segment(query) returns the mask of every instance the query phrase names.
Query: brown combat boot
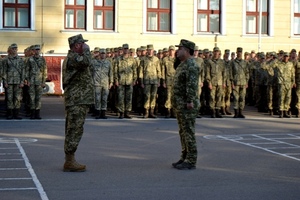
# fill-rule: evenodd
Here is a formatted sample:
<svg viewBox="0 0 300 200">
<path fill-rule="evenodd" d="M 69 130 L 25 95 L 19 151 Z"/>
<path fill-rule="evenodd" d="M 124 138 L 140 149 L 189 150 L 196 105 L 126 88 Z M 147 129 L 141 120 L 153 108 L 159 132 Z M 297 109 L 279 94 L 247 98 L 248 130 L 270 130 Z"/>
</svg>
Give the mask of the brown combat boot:
<svg viewBox="0 0 300 200">
<path fill-rule="evenodd" d="M 149 119 L 150 118 L 156 118 L 156 115 L 154 113 L 154 109 L 150 109 Z"/>
<path fill-rule="evenodd" d="M 63 169 L 64 172 L 84 172 L 86 170 L 86 166 L 78 163 L 75 159 L 75 158 L 74 154 L 66 154 L 65 157 L 65 161 Z"/>
</svg>

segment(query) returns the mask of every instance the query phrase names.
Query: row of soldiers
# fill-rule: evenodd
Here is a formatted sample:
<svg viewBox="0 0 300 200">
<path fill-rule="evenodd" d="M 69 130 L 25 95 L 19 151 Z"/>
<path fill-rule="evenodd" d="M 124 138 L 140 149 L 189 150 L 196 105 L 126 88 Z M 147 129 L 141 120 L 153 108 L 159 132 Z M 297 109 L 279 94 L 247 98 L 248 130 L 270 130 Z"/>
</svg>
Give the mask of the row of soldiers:
<svg viewBox="0 0 300 200">
<path fill-rule="evenodd" d="M 296 52 L 294 49 L 289 53 L 281 51 L 277 52 L 268 52 L 266 55 L 262 52 L 256 53 L 253 51 L 244 53 L 242 48 L 238 47 L 234 53 L 227 49 L 225 50 L 222 58 L 221 51 L 218 47 L 214 47 L 212 52 L 207 49 L 201 50 L 196 46 L 194 50 L 194 57 L 199 66 L 199 99 L 201 103 L 199 114 L 210 114 L 212 118 L 220 118 L 224 115 L 231 115 L 230 109 L 230 105 L 233 100 L 234 118 L 244 118 L 243 111 L 245 104 L 254 105 L 258 108 L 258 111 L 268 111 L 271 115 L 278 112 L 280 117 L 290 117 L 291 107 L 296 109 L 296 116 L 299 117 L 299 90 L 300 82 L 298 61 Z M 155 118 L 158 111 L 168 117 L 172 117 L 172 110 L 170 101 L 173 81 L 176 68 L 179 64 L 176 58 L 176 51 L 174 46 L 158 50 L 156 54 L 152 45 L 142 46 L 136 50 L 132 48 L 127 44 L 123 44 L 122 47 L 101 49 L 97 46 L 93 51 L 93 60 L 91 68 L 96 89 L 96 94 L 94 115 L 98 118 L 106 118 L 107 105 L 119 114 L 119 118 L 131 118 L 130 113 L 132 109 L 139 113 L 143 113 L 144 118 Z M 292 100 L 292 87 L 294 95 Z"/>
<path fill-rule="evenodd" d="M 5 90 L 6 109 L 7 111 L 6 116 L 8 120 L 13 119 L 22 119 L 19 114 L 21 106 L 21 101 L 23 100 L 25 107 L 27 116 L 31 119 L 41 119 L 40 113 L 41 105 L 41 99 L 43 91 L 47 77 L 47 65 L 45 59 L 40 54 L 40 45 L 33 45 L 25 49 L 24 54 L 26 56 L 21 58 L 18 54 L 18 45 L 14 43 L 9 46 L 7 51 L 8 55 L 0 60 L 0 78 L 3 82 L 3 86 Z"/>
</svg>

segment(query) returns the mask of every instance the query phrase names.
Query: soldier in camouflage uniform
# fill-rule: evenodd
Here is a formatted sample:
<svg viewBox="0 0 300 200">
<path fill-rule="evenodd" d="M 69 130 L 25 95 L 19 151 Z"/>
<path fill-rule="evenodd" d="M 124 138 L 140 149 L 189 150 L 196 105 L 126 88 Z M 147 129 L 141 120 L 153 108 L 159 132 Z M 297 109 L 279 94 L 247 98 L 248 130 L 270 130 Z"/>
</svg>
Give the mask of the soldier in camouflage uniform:
<svg viewBox="0 0 300 200">
<path fill-rule="evenodd" d="M 295 87 L 295 71 L 293 65 L 293 63 L 288 61 L 289 60 L 289 56 L 287 52 L 285 52 L 283 56 L 283 60 L 278 62 L 274 63 L 274 68 L 276 68 L 277 72 L 278 92 L 279 109 L 280 113 L 279 117 L 281 118 L 283 117 L 290 118 L 289 109 L 290 109 L 291 97 L 292 88 Z"/>
<path fill-rule="evenodd" d="M 225 68 L 225 87 L 223 92 L 222 105 L 222 109 L 221 107 L 222 113 L 222 114 L 231 115 L 233 114 L 230 111 L 230 101 L 232 90 L 232 86 L 230 78 L 231 70 L 229 57 L 230 51 L 229 49 L 226 49 L 224 53 L 223 59 Z"/>
<path fill-rule="evenodd" d="M 81 34 L 68 38 L 70 49 L 66 58 L 63 64 L 63 83 L 65 106 L 65 114 L 66 118 L 65 123 L 65 139 L 64 148 L 65 156 L 64 171 L 73 172 L 86 171 L 86 166 L 78 163 L 75 159 L 75 153 L 83 134 L 83 126 L 85 121 L 86 115 L 90 105 L 94 104 L 95 92 L 93 82 L 92 75 L 90 71 L 91 67 L 91 55 L 89 47 L 85 42 L 88 40 L 84 40 Z"/>
<path fill-rule="evenodd" d="M 195 60 L 198 65 L 199 69 L 199 82 L 198 80 L 199 86 L 198 92 L 199 96 L 199 100 L 200 102 L 200 98 L 202 90 L 203 84 L 205 77 L 204 66 L 204 62 L 203 58 L 199 56 L 199 50 L 198 46 L 195 46 L 194 50 L 194 54 L 193 56 Z M 199 115 L 196 117 L 201 118 L 200 113 L 201 106 L 199 106 Z"/>
<path fill-rule="evenodd" d="M 109 91 L 109 90 L 112 86 L 113 80 L 113 73 L 112 66 L 109 60 L 106 59 L 106 51 L 105 49 L 101 49 L 97 47 L 97 48 L 94 49 L 94 54 L 95 56 L 93 60 L 92 58 L 92 72 L 93 80 L 95 88 L 95 109 L 96 119 L 107 119 L 106 114 L 107 106 L 107 102 Z"/>
<path fill-rule="evenodd" d="M 254 86 L 255 84 L 254 90 L 256 91 L 255 94 L 256 106 L 258 110 L 258 112 L 265 112 L 268 110 L 267 107 L 267 94 L 268 76 L 268 72 L 266 69 L 266 64 L 265 57 L 264 53 L 258 53 L 258 60 L 253 63 L 255 65 L 254 76 L 255 76 L 254 81 Z"/>
<path fill-rule="evenodd" d="M 296 117 L 300 118 L 298 117 L 300 117 L 300 61 L 298 58 L 297 64 L 295 68 L 295 78 L 296 90 L 295 88 L 296 94 L 296 106 L 297 110 Z"/>
<path fill-rule="evenodd" d="M 133 86 L 135 85 L 136 81 L 136 77 L 137 63 L 135 59 L 133 57 L 129 56 L 129 45 L 127 44 L 123 44 L 122 49 L 123 47 L 123 54 L 115 63 L 114 69 L 115 74 L 114 75 L 115 83 L 117 87 L 118 95 L 118 102 L 117 106 L 119 113 L 119 118 L 122 119 L 123 117 L 128 118 L 130 119 L 131 117 L 129 113 L 132 109 L 132 104 Z"/>
<path fill-rule="evenodd" d="M 246 61 L 242 59 L 242 54 L 243 50 L 240 46 L 237 49 L 237 57 L 231 63 L 231 74 L 230 78 L 232 82 L 233 96 L 234 97 L 233 102 L 234 111 L 235 113 L 234 118 L 244 118 L 246 117 L 242 114 L 245 104 L 246 88 L 248 87 L 249 73 L 249 69 L 248 65 Z"/>
<path fill-rule="evenodd" d="M 225 66 L 224 62 L 220 57 L 220 50 L 218 47 L 214 47 L 213 51 L 213 55 L 212 59 L 208 61 L 207 66 L 207 71 L 206 76 L 205 78 L 208 83 L 208 86 L 210 90 L 210 98 L 209 103 L 211 111 L 211 117 L 213 118 L 217 117 L 218 118 L 222 118 L 222 116 L 219 111 L 220 111 L 222 104 L 223 89 L 225 86 L 225 78 L 226 80 L 225 73 Z"/>
<path fill-rule="evenodd" d="M 7 119 L 21 119 L 23 118 L 19 117 L 19 112 L 21 104 L 22 89 L 24 85 L 25 75 L 25 67 L 23 59 L 19 57 L 17 53 L 18 49 L 18 48 L 17 44 L 12 44 L 9 48 L 7 57 L 3 59 L 2 63 L 3 71 L 3 79 L 4 87 L 6 88 L 7 98 Z"/>
<path fill-rule="evenodd" d="M 172 106 L 176 113 L 179 128 L 179 132 L 182 150 L 181 157 L 179 161 L 171 164 L 172 166 L 178 169 L 195 169 L 197 160 L 197 147 L 195 133 L 195 123 L 198 112 L 200 102 L 199 101 L 199 94 L 198 90 L 199 86 L 199 67 L 195 61 L 193 57 L 193 53 L 195 45 L 193 42 L 186 40 L 181 40 L 179 46 L 178 44 L 179 49 L 177 53 L 177 56 L 181 61 L 180 65 L 176 68 L 176 72 L 174 78 L 174 83 L 172 93 L 172 100 L 171 98 Z"/>
<path fill-rule="evenodd" d="M 173 81 L 175 72 L 174 66 L 175 56 L 175 47 L 171 45 L 168 50 L 169 52 L 169 56 L 165 57 L 162 62 L 162 73 L 163 87 L 166 88 L 166 100 L 164 106 L 166 109 L 165 118 L 170 118 L 172 110 L 171 109 L 171 93 L 173 85 Z"/>
<path fill-rule="evenodd" d="M 203 114 L 208 114 L 210 110 L 209 104 L 210 94 L 210 89 L 208 87 L 208 83 L 206 79 L 204 78 L 203 86 L 201 90 L 202 90 L 200 97 L 201 106 L 200 107 L 200 112 L 203 116 Z M 203 52 L 204 74 L 205 78 L 206 76 L 207 70 L 207 66 L 210 59 L 209 58 L 209 51 L 208 49 L 204 49 Z"/>
<path fill-rule="evenodd" d="M 138 114 L 141 115 L 144 111 L 144 92 L 143 88 L 141 86 L 141 80 L 139 76 L 140 72 L 140 64 L 141 60 L 145 59 L 147 54 L 146 47 L 147 46 L 141 46 L 140 49 L 141 52 L 139 57 L 136 58 L 137 64 L 137 80 L 136 85 L 137 85 L 136 104 Z"/>
<path fill-rule="evenodd" d="M 145 59 L 141 60 L 140 65 L 140 70 L 139 77 L 141 80 L 141 86 L 144 90 L 144 118 L 156 118 L 155 114 L 154 116 L 154 111 L 156 103 L 156 98 L 158 86 L 160 85 L 161 71 L 160 63 L 158 58 L 154 55 L 154 49 L 152 44 L 148 45 L 147 46 L 147 52 L 148 54 Z M 149 108 L 150 110 L 150 115 L 149 112 Z"/>
<path fill-rule="evenodd" d="M 30 102 L 31 115 L 30 119 L 41 119 L 40 115 L 41 103 L 41 99 L 43 91 L 43 88 L 47 85 L 45 84 L 47 77 L 47 65 L 44 57 L 40 56 L 40 45 L 35 45 L 34 48 L 34 56 L 30 57 L 27 63 L 28 75 L 27 74 L 28 79 Z"/>
</svg>

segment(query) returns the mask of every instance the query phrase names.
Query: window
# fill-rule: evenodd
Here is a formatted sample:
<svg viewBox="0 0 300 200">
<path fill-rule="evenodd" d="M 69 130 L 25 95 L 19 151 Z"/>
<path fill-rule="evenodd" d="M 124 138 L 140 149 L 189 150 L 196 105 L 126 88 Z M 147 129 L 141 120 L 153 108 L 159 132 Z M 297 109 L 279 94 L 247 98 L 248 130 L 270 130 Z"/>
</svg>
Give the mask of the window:
<svg viewBox="0 0 300 200">
<path fill-rule="evenodd" d="M 259 32 L 259 16 L 260 8 L 259 10 L 260 4 L 260 0 L 246 0 L 246 33 L 249 34 L 258 34 Z M 269 9 L 269 5 L 268 0 L 261 0 L 262 2 L 262 10 L 261 29 L 261 33 L 264 34 L 269 34 L 268 31 L 268 18 L 269 12 L 268 14 Z"/>
<path fill-rule="evenodd" d="M 220 13 L 221 15 L 220 8 L 220 0 L 198 0 L 197 7 L 197 32 L 210 32 L 219 33 L 220 31 Z"/>
<path fill-rule="evenodd" d="M 158 32 L 171 32 L 171 25 L 170 27 L 171 21 L 171 6 L 172 0 L 147 0 L 147 31 Z"/>
<path fill-rule="evenodd" d="M 3 28 L 28 28 L 31 26 L 30 21 L 30 7 L 31 3 L 30 0 L 3 0 Z"/>
<path fill-rule="evenodd" d="M 65 0 L 65 28 L 68 29 L 85 29 L 86 27 L 86 1 L 84 0 Z"/>
<path fill-rule="evenodd" d="M 115 3 L 114 0 L 94 0 L 94 29 L 105 30 L 113 30 L 114 28 L 114 7 Z"/>
<path fill-rule="evenodd" d="M 300 0 L 294 0 L 294 35 L 300 35 Z"/>
</svg>

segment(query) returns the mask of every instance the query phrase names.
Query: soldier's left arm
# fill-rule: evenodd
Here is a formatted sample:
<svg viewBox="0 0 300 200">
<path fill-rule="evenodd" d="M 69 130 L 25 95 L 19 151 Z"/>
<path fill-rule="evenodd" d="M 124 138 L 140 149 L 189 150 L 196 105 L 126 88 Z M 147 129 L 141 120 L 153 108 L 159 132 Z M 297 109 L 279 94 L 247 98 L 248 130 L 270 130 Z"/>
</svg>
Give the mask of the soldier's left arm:
<svg viewBox="0 0 300 200">
<path fill-rule="evenodd" d="M 187 66 L 186 81 L 186 90 L 187 102 L 185 103 L 191 103 L 195 101 L 195 100 L 198 96 L 198 87 L 199 75 L 199 68 L 196 63 L 197 62 L 192 62 L 190 59 L 188 63 L 186 63 L 190 66 Z"/>
</svg>

